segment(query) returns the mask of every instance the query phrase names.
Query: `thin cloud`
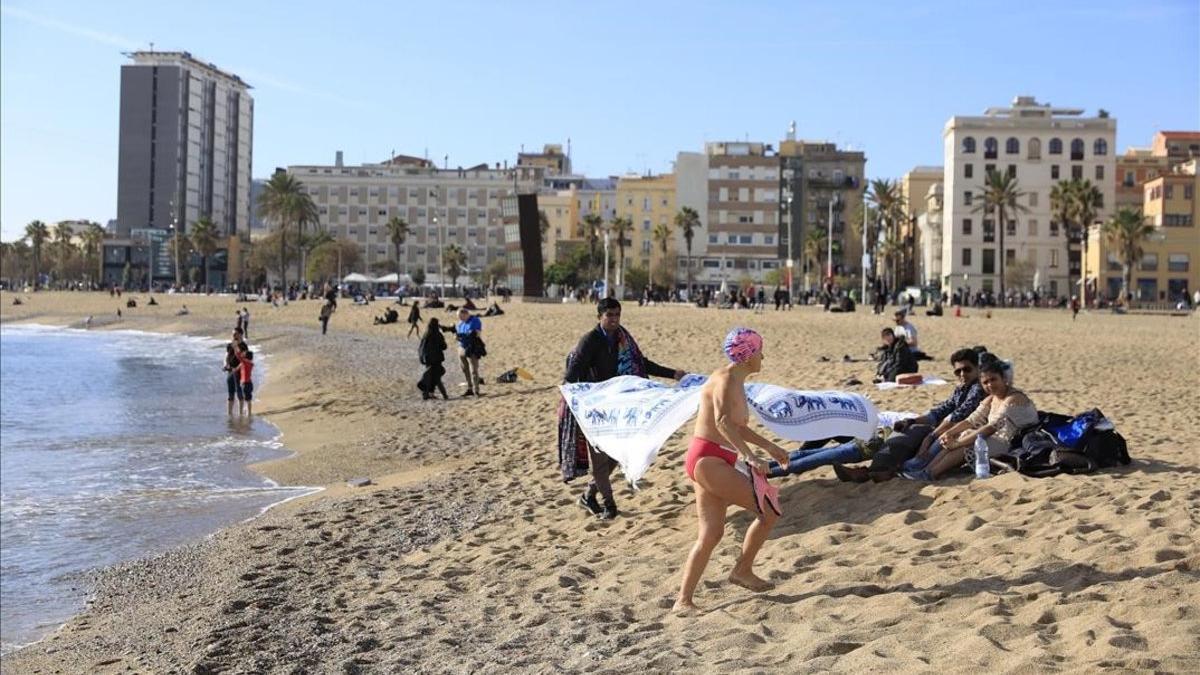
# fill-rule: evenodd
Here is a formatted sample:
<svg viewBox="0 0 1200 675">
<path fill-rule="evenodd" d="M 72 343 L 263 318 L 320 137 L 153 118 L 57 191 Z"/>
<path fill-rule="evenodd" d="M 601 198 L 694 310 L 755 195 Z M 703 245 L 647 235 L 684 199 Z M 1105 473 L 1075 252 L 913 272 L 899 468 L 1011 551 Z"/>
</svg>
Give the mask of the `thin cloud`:
<svg viewBox="0 0 1200 675">
<path fill-rule="evenodd" d="M 138 48 L 138 43 L 121 35 L 99 31 L 93 29 L 64 22 L 19 8 L 3 5 L 0 10 L 4 14 L 52 29 L 123 49 L 130 50 Z"/>
</svg>

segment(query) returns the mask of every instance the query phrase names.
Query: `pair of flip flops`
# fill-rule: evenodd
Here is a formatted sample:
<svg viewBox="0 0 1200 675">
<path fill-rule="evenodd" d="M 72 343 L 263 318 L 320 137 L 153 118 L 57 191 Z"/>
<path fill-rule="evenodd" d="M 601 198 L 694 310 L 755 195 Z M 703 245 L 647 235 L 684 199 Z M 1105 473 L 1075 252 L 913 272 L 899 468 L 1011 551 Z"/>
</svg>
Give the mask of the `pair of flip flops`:
<svg viewBox="0 0 1200 675">
<path fill-rule="evenodd" d="M 765 514 L 769 507 L 777 516 L 783 516 L 779 500 L 778 488 L 770 484 L 764 474 L 751 467 L 750 472 L 750 480 L 756 506 L 759 512 Z"/>
</svg>

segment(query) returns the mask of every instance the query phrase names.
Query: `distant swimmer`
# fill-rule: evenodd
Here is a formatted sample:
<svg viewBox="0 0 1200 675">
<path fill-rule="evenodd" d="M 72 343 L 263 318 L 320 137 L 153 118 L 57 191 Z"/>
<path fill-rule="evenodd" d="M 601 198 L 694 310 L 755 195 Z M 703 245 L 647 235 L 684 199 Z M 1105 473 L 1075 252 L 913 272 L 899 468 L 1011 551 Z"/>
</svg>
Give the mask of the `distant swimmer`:
<svg viewBox="0 0 1200 675">
<path fill-rule="evenodd" d="M 753 573 L 754 559 L 781 513 L 775 488 L 765 481 L 769 463 L 750 451 L 751 444 L 761 447 L 783 465 L 789 456 L 784 449 L 749 428 L 749 408 L 745 393 L 746 378 L 760 371 L 763 358 L 763 339 L 756 331 L 736 327 L 725 337 L 724 350 L 730 362 L 714 371 L 701 389 L 699 410 L 693 436 L 686 455 L 685 471 L 695 487 L 699 534 L 685 562 L 678 596 L 673 610 L 676 614 L 689 615 L 697 611 L 692 597 L 713 551 L 723 537 L 727 507 L 737 505 L 758 515 L 745 534 L 741 555 L 728 578 L 730 582 L 754 591 L 770 590 L 773 585 Z M 742 469 L 742 463 L 749 471 L 749 479 Z"/>
</svg>

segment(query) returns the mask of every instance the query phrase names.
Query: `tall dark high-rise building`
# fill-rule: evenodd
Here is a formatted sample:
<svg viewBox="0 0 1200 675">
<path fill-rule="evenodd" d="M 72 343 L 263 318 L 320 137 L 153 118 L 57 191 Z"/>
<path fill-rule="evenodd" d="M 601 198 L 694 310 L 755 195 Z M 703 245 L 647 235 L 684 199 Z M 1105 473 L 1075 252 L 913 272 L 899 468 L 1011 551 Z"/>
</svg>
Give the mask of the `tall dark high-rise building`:
<svg viewBox="0 0 1200 675">
<path fill-rule="evenodd" d="M 251 208 L 250 193 L 252 158 L 253 104 L 248 85 L 237 76 L 200 61 L 185 52 L 140 51 L 129 54 L 133 63 L 121 67 L 121 88 L 117 220 L 117 236 L 129 238 L 134 230 L 165 230 L 176 222 L 185 233 L 200 217 L 210 218 L 223 238 L 249 228 Z"/>
</svg>

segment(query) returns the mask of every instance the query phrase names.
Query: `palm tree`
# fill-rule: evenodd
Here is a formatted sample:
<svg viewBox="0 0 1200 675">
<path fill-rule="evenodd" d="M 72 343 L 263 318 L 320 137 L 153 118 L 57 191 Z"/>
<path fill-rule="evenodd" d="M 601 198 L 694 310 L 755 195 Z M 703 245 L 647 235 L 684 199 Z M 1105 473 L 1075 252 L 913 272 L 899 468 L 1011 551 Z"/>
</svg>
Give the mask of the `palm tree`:
<svg viewBox="0 0 1200 675">
<path fill-rule="evenodd" d="M 588 244 L 589 252 L 589 260 L 594 267 L 597 263 L 596 250 L 600 236 L 600 232 L 603 220 L 599 215 L 593 214 L 588 214 L 582 217 L 584 236 Z"/>
<path fill-rule="evenodd" d="M 890 288 L 894 290 L 897 286 L 899 282 L 899 274 L 900 261 L 903 257 L 907 248 L 899 237 L 889 235 L 878 243 L 880 259 L 887 262 L 887 266 L 891 275 Z"/>
<path fill-rule="evenodd" d="M 301 182 L 293 176 L 282 171 L 277 171 L 265 185 L 258 202 L 258 214 L 265 220 L 274 222 L 280 232 L 280 285 L 285 295 L 287 291 L 286 277 L 287 255 L 286 241 L 288 228 L 294 225 L 301 234 L 305 225 L 318 222 L 318 210 Z"/>
<path fill-rule="evenodd" d="M 94 283 L 98 283 L 102 275 L 101 256 L 105 231 L 103 227 L 94 222 L 88 224 L 81 235 L 83 254 L 88 266 L 95 274 L 90 274 Z"/>
<path fill-rule="evenodd" d="M 73 226 L 64 221 L 56 224 L 53 228 L 53 241 L 54 256 L 57 262 L 59 277 L 63 278 L 67 276 L 69 267 L 75 248 L 71 241 L 74 234 Z"/>
<path fill-rule="evenodd" d="M 218 230 L 213 222 L 207 217 L 202 217 L 191 226 L 190 244 L 201 257 L 201 267 L 203 271 L 203 284 L 206 288 L 209 284 L 208 273 L 208 259 L 217 249 Z"/>
<path fill-rule="evenodd" d="M 1121 300 L 1123 304 L 1129 296 L 1132 271 L 1135 265 L 1143 256 L 1142 244 L 1155 230 L 1154 226 L 1146 221 L 1137 209 L 1122 208 L 1102 225 L 1102 231 L 1108 243 L 1118 251 L 1122 264 L 1122 281 Z"/>
<path fill-rule="evenodd" d="M 812 262 L 816 269 L 821 269 L 821 256 L 826 250 L 826 231 L 818 227 L 813 227 L 808 230 L 803 245 L 803 251 L 806 259 Z"/>
<path fill-rule="evenodd" d="M 1018 188 L 1018 179 L 1013 175 L 995 169 L 986 173 L 985 184 L 981 190 L 981 201 L 973 208 L 973 212 L 995 213 L 997 217 L 997 228 L 999 232 L 999 297 L 1003 303 L 1005 296 L 1005 284 L 1004 267 L 1006 256 L 1004 240 L 1010 215 L 1014 216 L 1029 209 L 1018 202 L 1026 194 Z"/>
<path fill-rule="evenodd" d="M 652 232 L 653 241 L 658 244 L 661 254 L 660 261 L 660 265 L 666 265 L 668 250 L 668 245 L 671 239 L 672 235 L 670 228 L 664 223 L 660 222 L 655 227 Z"/>
<path fill-rule="evenodd" d="M 692 286 L 692 273 L 691 256 L 694 239 L 698 230 L 702 225 L 699 215 L 692 207 L 683 206 L 674 217 L 674 223 L 682 232 L 685 240 L 687 276 L 687 288 L 690 293 Z"/>
<path fill-rule="evenodd" d="M 618 248 L 618 264 L 617 285 L 622 286 L 624 279 L 624 251 L 626 246 L 629 242 L 626 238 L 626 234 L 632 230 L 633 224 L 631 218 L 618 216 L 613 219 L 610 223 L 610 229 L 615 235 Z"/>
<path fill-rule="evenodd" d="M 467 256 L 464 250 L 456 244 L 452 243 L 445 247 L 443 251 L 443 264 L 447 273 L 452 277 L 452 288 L 457 288 L 457 278 L 462 275 L 463 269 L 467 263 Z"/>
<path fill-rule="evenodd" d="M 401 247 L 409 234 L 409 226 L 404 218 L 397 216 L 392 216 L 386 224 L 389 239 L 394 247 L 396 257 L 395 272 L 399 275 L 401 271 Z"/>
<path fill-rule="evenodd" d="M 37 290 L 40 274 L 42 248 L 49 238 L 50 234 L 49 228 L 40 220 L 34 220 L 27 225 L 25 231 L 25 239 L 28 239 L 31 248 L 32 256 L 34 281 L 33 286 L 35 291 Z"/>
<path fill-rule="evenodd" d="M 1072 218 L 1077 228 L 1074 232 L 1079 236 L 1081 244 L 1081 279 L 1085 283 L 1081 283 L 1080 297 L 1085 307 L 1088 303 L 1086 279 L 1084 277 L 1083 261 L 1086 261 L 1088 232 L 1097 217 L 1097 212 L 1103 200 L 1103 195 L 1100 189 L 1087 180 L 1082 180 L 1077 183 L 1071 194 L 1071 208 Z"/>
</svg>

